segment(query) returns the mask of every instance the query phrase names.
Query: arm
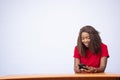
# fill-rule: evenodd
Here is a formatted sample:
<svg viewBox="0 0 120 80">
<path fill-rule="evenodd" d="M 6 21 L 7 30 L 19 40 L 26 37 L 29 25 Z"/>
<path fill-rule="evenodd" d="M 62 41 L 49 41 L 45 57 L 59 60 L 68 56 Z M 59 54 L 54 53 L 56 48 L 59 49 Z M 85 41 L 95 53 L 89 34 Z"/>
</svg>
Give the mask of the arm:
<svg viewBox="0 0 120 80">
<path fill-rule="evenodd" d="M 104 72 L 107 64 L 107 57 L 102 57 L 100 61 L 100 67 L 99 68 L 91 67 L 92 66 L 88 67 L 90 66 L 86 67 L 89 69 L 87 70 L 86 71 L 86 72 L 91 73 L 97 73 Z"/>
<path fill-rule="evenodd" d="M 79 73 L 80 71 L 78 64 L 80 64 L 80 60 L 78 58 L 74 58 L 74 71 L 75 73 Z"/>
<path fill-rule="evenodd" d="M 96 68 L 95 72 L 104 72 L 107 64 L 107 57 L 102 57 L 100 61 L 100 67 L 98 68 Z"/>
</svg>

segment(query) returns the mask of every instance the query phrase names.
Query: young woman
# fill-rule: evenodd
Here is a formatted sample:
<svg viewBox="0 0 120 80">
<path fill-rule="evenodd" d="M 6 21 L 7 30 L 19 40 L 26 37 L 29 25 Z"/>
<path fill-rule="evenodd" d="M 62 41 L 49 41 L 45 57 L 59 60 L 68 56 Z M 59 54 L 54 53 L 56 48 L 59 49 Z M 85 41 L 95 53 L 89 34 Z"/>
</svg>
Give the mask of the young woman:
<svg viewBox="0 0 120 80">
<path fill-rule="evenodd" d="M 75 73 L 93 73 L 104 72 L 107 64 L 107 59 L 109 56 L 108 50 L 106 45 L 103 43 L 102 43 L 101 39 L 97 30 L 91 26 L 87 25 L 87 26 L 82 27 L 80 30 L 77 42 L 77 46 L 75 46 L 74 53 L 74 69 Z M 82 64 L 86 65 L 84 66 L 81 68 L 82 67 L 78 65 Z"/>
</svg>

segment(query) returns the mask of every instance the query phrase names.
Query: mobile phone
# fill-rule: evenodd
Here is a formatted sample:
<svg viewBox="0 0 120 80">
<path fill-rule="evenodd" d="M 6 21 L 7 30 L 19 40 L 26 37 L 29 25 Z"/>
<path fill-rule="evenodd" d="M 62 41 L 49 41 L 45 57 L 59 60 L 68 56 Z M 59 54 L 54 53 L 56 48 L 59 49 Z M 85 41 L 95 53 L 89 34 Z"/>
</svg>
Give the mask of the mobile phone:
<svg viewBox="0 0 120 80">
<path fill-rule="evenodd" d="M 88 70 L 88 67 L 87 69 L 85 64 L 79 64 L 78 67 L 79 65 L 79 69 L 84 69 Z"/>
</svg>

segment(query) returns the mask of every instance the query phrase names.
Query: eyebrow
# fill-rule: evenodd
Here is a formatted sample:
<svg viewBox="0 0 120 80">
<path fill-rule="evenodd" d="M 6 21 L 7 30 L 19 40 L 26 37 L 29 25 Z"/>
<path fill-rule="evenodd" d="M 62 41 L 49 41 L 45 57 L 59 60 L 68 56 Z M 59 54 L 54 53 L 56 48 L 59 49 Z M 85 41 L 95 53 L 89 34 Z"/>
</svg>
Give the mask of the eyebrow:
<svg viewBox="0 0 120 80">
<path fill-rule="evenodd" d="M 87 37 L 81 37 L 82 39 L 85 38 L 90 38 L 90 36 L 85 36 Z"/>
</svg>

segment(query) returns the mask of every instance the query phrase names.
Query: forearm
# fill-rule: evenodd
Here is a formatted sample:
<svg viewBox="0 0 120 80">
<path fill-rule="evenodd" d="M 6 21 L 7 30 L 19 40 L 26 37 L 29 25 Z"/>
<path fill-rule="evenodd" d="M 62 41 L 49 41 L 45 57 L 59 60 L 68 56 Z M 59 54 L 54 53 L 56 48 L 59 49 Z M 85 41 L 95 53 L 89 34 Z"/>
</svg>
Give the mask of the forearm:
<svg viewBox="0 0 120 80">
<path fill-rule="evenodd" d="M 107 57 L 102 57 L 100 63 L 100 67 L 99 68 L 95 68 L 97 69 L 96 72 L 104 72 L 107 64 Z"/>
<path fill-rule="evenodd" d="M 103 65 L 102 67 L 96 68 L 95 68 L 94 72 L 98 73 L 103 72 L 105 71 L 105 67 Z"/>
<path fill-rule="evenodd" d="M 80 64 L 80 63 L 79 59 L 75 58 L 74 61 L 74 71 L 75 73 L 79 73 L 80 72 L 78 64 Z"/>
</svg>

